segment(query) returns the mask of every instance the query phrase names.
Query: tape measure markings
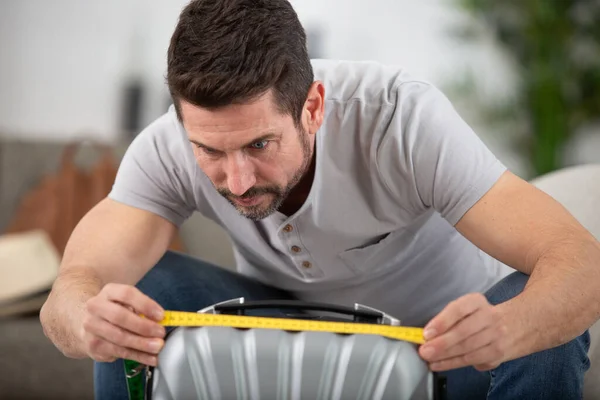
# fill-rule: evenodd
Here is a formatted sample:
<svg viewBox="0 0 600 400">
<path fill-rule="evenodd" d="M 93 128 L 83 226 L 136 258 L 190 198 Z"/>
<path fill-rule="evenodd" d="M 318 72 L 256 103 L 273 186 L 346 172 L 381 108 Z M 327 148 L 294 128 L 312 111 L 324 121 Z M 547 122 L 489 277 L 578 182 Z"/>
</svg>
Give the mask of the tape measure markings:
<svg viewBox="0 0 600 400">
<path fill-rule="evenodd" d="M 423 328 L 347 322 L 321 321 L 295 319 L 217 314 L 209 314 L 175 311 L 165 311 L 165 315 L 160 324 L 164 326 L 224 326 L 238 328 L 274 329 L 292 331 L 320 331 L 351 334 L 372 334 L 419 344 L 424 344 Z"/>
</svg>

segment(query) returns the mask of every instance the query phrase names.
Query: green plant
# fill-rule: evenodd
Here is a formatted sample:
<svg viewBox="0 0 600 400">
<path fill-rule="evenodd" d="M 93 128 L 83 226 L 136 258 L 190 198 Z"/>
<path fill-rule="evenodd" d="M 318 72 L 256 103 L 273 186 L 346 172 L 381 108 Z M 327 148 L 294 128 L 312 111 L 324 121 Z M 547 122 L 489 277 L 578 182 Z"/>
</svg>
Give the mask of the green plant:
<svg viewBox="0 0 600 400">
<path fill-rule="evenodd" d="M 583 125 L 600 118 L 600 0 L 455 0 L 474 20 L 492 31 L 495 38 L 516 65 L 519 78 L 517 97 L 507 104 L 501 105 L 492 110 L 479 110 L 493 122 L 511 120 L 522 121 L 526 131 L 524 146 L 534 174 L 540 175 L 561 167 L 561 154 L 566 140 Z M 468 27 L 462 32 L 465 39 L 473 39 L 473 30 Z"/>
</svg>

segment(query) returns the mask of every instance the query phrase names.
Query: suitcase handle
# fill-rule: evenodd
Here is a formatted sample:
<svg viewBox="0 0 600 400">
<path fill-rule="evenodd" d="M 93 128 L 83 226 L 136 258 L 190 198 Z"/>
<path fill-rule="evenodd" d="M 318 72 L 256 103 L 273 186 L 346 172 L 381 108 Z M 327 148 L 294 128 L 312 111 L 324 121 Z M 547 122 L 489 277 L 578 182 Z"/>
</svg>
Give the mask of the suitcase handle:
<svg viewBox="0 0 600 400">
<path fill-rule="evenodd" d="M 242 303 L 233 303 L 218 304 L 214 306 L 214 310 L 219 313 L 230 314 L 234 313 L 242 316 L 246 310 L 265 309 L 291 309 L 299 311 L 321 311 L 349 315 L 353 317 L 355 322 L 370 322 L 379 323 L 385 317 L 384 313 L 373 310 L 365 309 L 355 309 L 351 307 L 324 303 L 300 301 L 298 300 L 259 300 L 255 301 L 246 301 Z"/>
</svg>

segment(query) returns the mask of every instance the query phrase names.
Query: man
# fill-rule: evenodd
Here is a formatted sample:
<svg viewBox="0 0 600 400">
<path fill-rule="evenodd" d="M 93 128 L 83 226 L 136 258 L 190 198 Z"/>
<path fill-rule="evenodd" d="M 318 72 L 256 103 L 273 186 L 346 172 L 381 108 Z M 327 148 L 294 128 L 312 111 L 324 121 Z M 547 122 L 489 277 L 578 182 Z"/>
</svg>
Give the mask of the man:
<svg viewBox="0 0 600 400">
<path fill-rule="evenodd" d="M 155 365 L 166 332 L 158 323 L 166 309 L 195 311 L 215 302 L 239 296 L 255 299 L 288 297 L 347 304 L 358 302 L 389 312 L 407 325 L 424 326 L 427 342 L 418 349 L 433 371 L 447 372 L 451 398 L 556 398 L 581 398 L 583 376 L 588 367 L 589 328 L 599 317 L 600 244 L 556 202 L 506 170 L 457 114 L 438 89 L 398 69 L 365 62 L 309 61 L 304 32 L 291 6 L 284 0 L 194 0 L 183 10 L 169 46 L 167 79 L 175 105 L 137 137 L 124 157 L 111 195 L 88 213 L 72 233 L 58 278 L 40 316 L 47 335 L 66 356 L 96 359 L 96 398 L 126 398 L 121 357 Z M 165 252 L 177 228 L 196 210 L 226 228 L 235 246 L 239 275 L 182 255 Z"/>
</svg>

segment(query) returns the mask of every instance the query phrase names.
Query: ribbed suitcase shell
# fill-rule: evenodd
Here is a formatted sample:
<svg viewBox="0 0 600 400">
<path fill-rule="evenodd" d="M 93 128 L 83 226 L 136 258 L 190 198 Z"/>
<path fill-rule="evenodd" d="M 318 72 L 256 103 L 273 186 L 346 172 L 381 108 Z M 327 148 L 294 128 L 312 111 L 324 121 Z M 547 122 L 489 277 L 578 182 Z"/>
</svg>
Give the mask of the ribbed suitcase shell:
<svg viewBox="0 0 600 400">
<path fill-rule="evenodd" d="M 282 400 L 383 399 L 403 400 L 433 399 L 432 374 L 417 353 L 416 345 L 375 335 L 349 335 L 325 332 L 291 332 L 278 330 L 244 329 L 225 327 L 192 327 L 188 328 L 178 328 L 171 332 L 159 357 L 158 367 L 154 368 L 149 382 L 150 396 L 153 400 L 206 399 Z"/>
</svg>

